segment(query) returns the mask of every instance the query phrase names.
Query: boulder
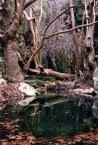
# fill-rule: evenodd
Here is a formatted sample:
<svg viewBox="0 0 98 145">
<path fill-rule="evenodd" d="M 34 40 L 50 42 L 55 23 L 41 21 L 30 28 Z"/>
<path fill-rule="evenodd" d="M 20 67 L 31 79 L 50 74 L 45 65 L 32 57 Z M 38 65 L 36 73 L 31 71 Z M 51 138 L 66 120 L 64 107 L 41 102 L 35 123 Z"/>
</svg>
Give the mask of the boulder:
<svg viewBox="0 0 98 145">
<path fill-rule="evenodd" d="M 23 82 L 21 83 L 19 83 L 19 85 L 18 89 L 27 96 L 36 96 L 37 91 L 35 90 L 37 89 L 35 89 L 29 85 Z"/>
<path fill-rule="evenodd" d="M 97 91 L 98 89 L 98 67 L 96 67 L 94 72 L 93 77 L 94 87 Z"/>
</svg>

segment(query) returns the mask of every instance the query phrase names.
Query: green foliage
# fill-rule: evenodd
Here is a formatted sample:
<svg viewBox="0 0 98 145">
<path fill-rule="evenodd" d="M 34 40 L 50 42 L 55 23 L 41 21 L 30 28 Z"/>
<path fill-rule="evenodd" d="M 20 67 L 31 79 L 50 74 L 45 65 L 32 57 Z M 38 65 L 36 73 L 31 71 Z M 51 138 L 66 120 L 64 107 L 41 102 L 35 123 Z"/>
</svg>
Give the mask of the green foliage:
<svg viewBox="0 0 98 145">
<path fill-rule="evenodd" d="M 18 32 L 19 34 L 24 33 L 25 33 L 25 32 L 27 29 L 27 24 L 26 20 L 22 19 L 22 20 L 19 27 Z"/>
<path fill-rule="evenodd" d="M 76 23 L 78 24 L 82 24 L 83 14 L 84 6 L 82 2 L 82 0 L 75 0 L 75 6 L 76 6 L 74 10 L 75 10 Z"/>
<path fill-rule="evenodd" d="M 28 85 L 29 84 L 34 87 L 37 88 L 40 86 L 41 87 L 45 86 L 45 81 L 44 81 L 39 78 L 26 78 L 25 81 Z"/>
<path fill-rule="evenodd" d="M 14 16 L 15 12 L 15 10 L 14 1 L 11 1 L 11 11 L 10 12 L 11 16 Z"/>
<path fill-rule="evenodd" d="M 74 73 L 75 71 L 75 61 L 74 56 L 71 58 L 67 58 L 69 57 L 65 54 L 61 52 L 57 52 L 56 55 L 56 63 L 57 71 L 60 72 L 65 72 Z"/>
</svg>

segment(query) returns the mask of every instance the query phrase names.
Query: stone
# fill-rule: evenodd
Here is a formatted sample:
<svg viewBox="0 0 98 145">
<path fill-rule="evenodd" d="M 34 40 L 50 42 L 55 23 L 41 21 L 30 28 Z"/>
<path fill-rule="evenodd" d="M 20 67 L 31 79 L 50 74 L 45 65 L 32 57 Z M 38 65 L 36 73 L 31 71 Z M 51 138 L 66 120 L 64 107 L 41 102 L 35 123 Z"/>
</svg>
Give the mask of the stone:
<svg viewBox="0 0 98 145">
<path fill-rule="evenodd" d="M 37 89 L 35 89 L 29 85 L 23 82 L 21 83 L 19 83 L 19 85 L 18 89 L 27 96 L 36 96 L 37 91 L 35 90 Z"/>
<path fill-rule="evenodd" d="M 98 67 L 96 67 L 93 75 L 94 88 L 94 89 L 98 90 Z"/>
<path fill-rule="evenodd" d="M 27 98 L 20 101 L 17 103 L 21 106 L 26 106 L 30 104 L 28 103 L 31 103 L 34 99 L 35 101 L 35 96 L 31 97 L 27 97 Z"/>
</svg>

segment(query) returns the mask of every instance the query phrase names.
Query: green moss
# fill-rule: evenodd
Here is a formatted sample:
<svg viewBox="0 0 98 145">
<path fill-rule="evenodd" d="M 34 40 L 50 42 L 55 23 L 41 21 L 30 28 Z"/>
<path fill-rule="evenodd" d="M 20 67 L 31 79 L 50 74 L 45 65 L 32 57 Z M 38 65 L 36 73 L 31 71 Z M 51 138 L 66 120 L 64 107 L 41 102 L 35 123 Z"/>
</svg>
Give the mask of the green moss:
<svg viewBox="0 0 98 145">
<path fill-rule="evenodd" d="M 29 77 L 30 78 L 26 78 L 25 81 L 26 83 L 36 88 L 40 86 L 41 88 L 41 86 L 45 86 L 45 82 L 42 80 L 35 79 L 34 81 L 34 79 Z"/>
<path fill-rule="evenodd" d="M 53 94 L 48 94 L 44 95 L 46 94 L 43 95 L 41 94 L 37 96 L 37 100 L 39 101 L 43 101 L 46 102 L 48 100 L 52 100 L 56 98 L 56 99 L 61 97 L 62 96 L 58 96 L 52 93 Z"/>
<path fill-rule="evenodd" d="M 45 82 L 42 80 L 33 80 L 33 83 L 38 85 L 39 86 L 45 86 Z"/>
</svg>

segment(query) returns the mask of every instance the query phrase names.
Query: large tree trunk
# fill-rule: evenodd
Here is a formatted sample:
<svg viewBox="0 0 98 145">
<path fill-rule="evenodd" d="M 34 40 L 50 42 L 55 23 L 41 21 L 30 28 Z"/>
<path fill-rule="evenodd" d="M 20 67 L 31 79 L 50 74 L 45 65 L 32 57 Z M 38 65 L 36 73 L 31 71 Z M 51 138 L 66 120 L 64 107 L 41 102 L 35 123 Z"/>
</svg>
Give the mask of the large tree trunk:
<svg viewBox="0 0 98 145">
<path fill-rule="evenodd" d="M 15 82 L 21 82 L 23 79 L 23 75 L 21 73 L 20 68 L 18 62 L 17 47 L 17 42 L 13 40 L 8 40 L 6 45 L 4 49 L 4 54 L 5 66 L 6 78 L 8 81 Z"/>
<path fill-rule="evenodd" d="M 15 39 L 15 34 L 18 28 L 19 24 L 20 17 L 23 9 L 23 4 L 24 4 L 23 0 L 21 1 L 20 2 L 20 7 L 17 12 L 17 13 L 14 18 L 12 22 L 12 24 L 10 24 L 11 17 L 10 15 L 11 7 L 10 2 L 11 4 L 11 0 L 7 0 L 3 2 L 3 1 L 0 0 L 1 4 L 2 11 L 1 12 L 2 17 L 1 20 L 2 24 L 1 22 L 1 30 L 5 32 L 6 31 L 5 35 L 2 40 L 2 47 L 4 50 L 5 67 L 5 73 L 6 73 L 5 75 L 7 80 L 11 82 L 19 82 L 23 80 L 23 76 L 22 76 L 18 62 L 17 49 L 18 45 L 17 47 L 17 41 Z"/>
<path fill-rule="evenodd" d="M 86 34 L 86 38 L 85 43 L 86 41 L 86 47 L 89 54 L 88 55 L 89 59 L 89 63 L 90 73 L 92 77 L 94 70 L 96 66 L 95 59 L 94 61 L 95 56 L 94 45 L 93 34 L 94 36 L 94 29 L 95 25 L 90 25 L 92 26 L 87 27 Z M 86 20 L 87 18 L 87 23 L 91 23 L 95 22 L 95 1 L 89 0 L 91 1 L 86 1 L 89 2 L 85 4 L 86 6 L 86 8 L 85 8 L 87 12 L 85 13 L 87 13 Z M 87 8 L 89 5 L 89 9 Z"/>
</svg>

